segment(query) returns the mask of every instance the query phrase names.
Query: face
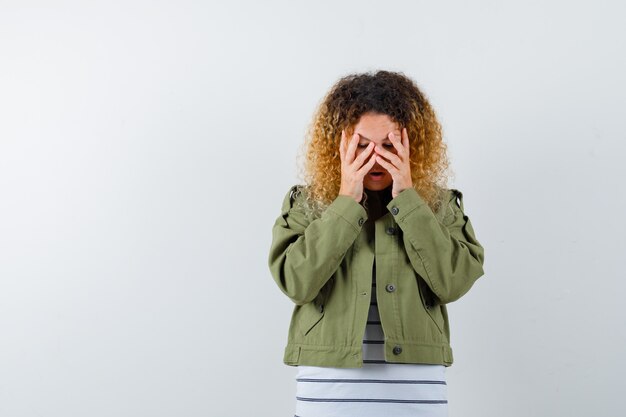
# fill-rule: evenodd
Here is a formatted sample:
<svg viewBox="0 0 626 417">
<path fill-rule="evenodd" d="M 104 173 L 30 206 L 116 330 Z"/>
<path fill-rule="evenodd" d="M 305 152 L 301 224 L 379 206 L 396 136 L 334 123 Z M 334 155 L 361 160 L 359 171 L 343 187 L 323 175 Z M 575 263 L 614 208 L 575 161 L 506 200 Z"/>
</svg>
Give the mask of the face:
<svg viewBox="0 0 626 417">
<path fill-rule="evenodd" d="M 396 137 L 401 137 L 400 127 L 395 123 L 391 119 L 388 115 L 379 114 L 370 112 L 362 115 L 355 127 L 354 132 L 359 134 L 359 142 L 356 152 L 356 157 L 366 148 L 370 141 L 374 142 L 378 146 L 391 152 L 397 155 L 397 151 L 389 139 L 389 133 L 393 132 Z M 393 181 L 389 172 L 376 162 L 364 178 L 363 185 L 365 189 L 376 191 L 384 189 L 391 185 Z"/>
</svg>

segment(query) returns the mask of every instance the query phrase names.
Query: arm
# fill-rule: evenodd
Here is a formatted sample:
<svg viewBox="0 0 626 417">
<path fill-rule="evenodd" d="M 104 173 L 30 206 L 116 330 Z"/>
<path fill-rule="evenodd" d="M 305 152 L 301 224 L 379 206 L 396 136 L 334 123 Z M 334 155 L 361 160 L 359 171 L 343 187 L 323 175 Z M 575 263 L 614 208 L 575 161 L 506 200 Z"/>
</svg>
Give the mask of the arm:
<svg viewBox="0 0 626 417">
<path fill-rule="evenodd" d="M 454 189 L 450 190 L 450 196 L 444 207 L 443 221 L 439 221 L 437 217 L 413 187 L 401 191 L 387 206 L 392 213 L 403 232 L 404 246 L 413 268 L 425 281 L 434 294 L 439 298 L 439 303 L 446 304 L 455 301 L 468 292 L 476 280 L 483 275 L 484 249 L 476 238 L 469 217 L 463 213 L 462 193 Z"/>
<path fill-rule="evenodd" d="M 272 231 L 272 241 L 269 253 L 268 263 L 273 278 L 283 293 L 289 297 L 295 304 L 301 305 L 311 301 L 316 297 L 320 290 L 338 268 L 345 254 L 354 242 L 361 230 L 363 222 L 367 219 L 366 209 L 352 198 L 344 195 L 339 195 L 316 220 L 308 221 L 303 209 L 297 205 L 297 197 L 291 196 L 297 186 L 293 186 L 283 200 L 281 215 L 275 221 Z"/>
</svg>

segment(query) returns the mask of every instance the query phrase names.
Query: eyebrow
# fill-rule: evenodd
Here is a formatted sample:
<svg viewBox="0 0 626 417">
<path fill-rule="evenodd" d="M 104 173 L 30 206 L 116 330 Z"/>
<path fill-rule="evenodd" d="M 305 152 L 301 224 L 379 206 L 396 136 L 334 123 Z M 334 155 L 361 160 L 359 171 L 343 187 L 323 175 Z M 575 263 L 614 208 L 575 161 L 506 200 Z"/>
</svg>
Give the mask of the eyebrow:
<svg viewBox="0 0 626 417">
<path fill-rule="evenodd" d="M 366 137 L 362 136 L 364 135 L 359 134 L 359 136 L 363 139 L 370 141 L 371 141 L 373 140 Z M 389 137 L 387 135 L 385 138 L 381 139 L 381 141 L 386 139 L 390 141 Z"/>
</svg>

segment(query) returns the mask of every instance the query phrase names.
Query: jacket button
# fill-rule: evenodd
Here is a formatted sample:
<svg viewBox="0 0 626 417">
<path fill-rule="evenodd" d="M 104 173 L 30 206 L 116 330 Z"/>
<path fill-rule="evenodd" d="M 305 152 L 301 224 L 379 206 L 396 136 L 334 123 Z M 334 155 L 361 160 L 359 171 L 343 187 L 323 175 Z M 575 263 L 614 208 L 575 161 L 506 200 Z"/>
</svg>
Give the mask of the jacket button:
<svg viewBox="0 0 626 417">
<path fill-rule="evenodd" d="M 364 218 L 360 218 L 358 221 L 359 226 L 362 226 L 364 223 L 365 222 Z"/>
<path fill-rule="evenodd" d="M 392 207 L 391 211 L 393 215 L 397 215 L 399 213 L 399 209 L 398 208 L 394 206 L 395 207 Z"/>
<path fill-rule="evenodd" d="M 323 311 L 323 305 L 320 304 L 318 307 L 318 310 L 321 314 Z"/>
<path fill-rule="evenodd" d="M 395 291 L 395 286 L 392 284 L 387 284 L 386 289 L 388 292 L 392 292 Z"/>
<path fill-rule="evenodd" d="M 397 230 L 393 227 L 390 227 L 386 229 L 386 233 L 390 235 L 394 235 L 396 231 Z"/>
<path fill-rule="evenodd" d="M 398 355 L 402 352 L 402 348 L 400 346 L 396 345 L 393 349 L 393 354 Z"/>
</svg>

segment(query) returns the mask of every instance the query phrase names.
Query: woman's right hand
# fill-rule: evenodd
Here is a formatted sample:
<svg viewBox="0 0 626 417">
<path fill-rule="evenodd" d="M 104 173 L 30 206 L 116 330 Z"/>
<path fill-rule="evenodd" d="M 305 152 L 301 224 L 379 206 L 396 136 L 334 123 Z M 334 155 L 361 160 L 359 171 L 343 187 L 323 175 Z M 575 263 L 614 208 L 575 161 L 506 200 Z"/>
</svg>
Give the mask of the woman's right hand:
<svg viewBox="0 0 626 417">
<path fill-rule="evenodd" d="M 345 130 L 342 131 L 340 146 L 341 170 L 341 184 L 339 194 L 353 197 L 358 204 L 361 200 L 363 195 L 363 181 L 365 176 L 374 165 L 376 161 L 376 153 L 372 152 L 374 143 L 370 142 L 366 148 L 355 157 L 356 150 L 359 140 L 358 132 L 354 134 L 349 142 L 346 140 Z"/>
</svg>

